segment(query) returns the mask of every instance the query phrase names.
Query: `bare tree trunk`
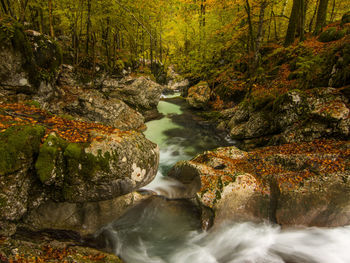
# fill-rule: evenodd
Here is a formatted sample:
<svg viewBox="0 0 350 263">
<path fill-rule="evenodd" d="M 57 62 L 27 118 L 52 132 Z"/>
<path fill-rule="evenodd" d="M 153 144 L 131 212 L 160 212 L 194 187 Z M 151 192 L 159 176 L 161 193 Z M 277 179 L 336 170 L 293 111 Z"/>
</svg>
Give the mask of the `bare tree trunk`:
<svg viewBox="0 0 350 263">
<path fill-rule="evenodd" d="M 91 18 L 91 0 L 88 0 L 87 4 L 88 10 L 87 16 L 86 33 L 86 43 L 85 52 L 87 56 L 89 52 L 89 46 L 90 34 Z"/>
<path fill-rule="evenodd" d="M 313 25 L 317 12 L 317 7 L 319 4 L 319 0 L 316 1 L 316 6 L 314 10 L 313 15 L 310 20 L 309 25 L 309 32 L 312 32 Z"/>
<path fill-rule="evenodd" d="M 315 28 L 314 35 L 316 35 L 320 33 L 326 22 L 327 13 L 328 5 L 328 0 L 320 0 L 318 8 L 316 23 Z"/>
<path fill-rule="evenodd" d="M 50 31 L 50 35 L 53 39 L 55 37 L 53 25 L 53 11 L 52 0 L 48 0 L 48 4 L 49 16 L 49 21 Z"/>
<path fill-rule="evenodd" d="M 268 2 L 267 1 L 263 1 L 260 6 L 259 21 L 257 34 L 255 44 L 254 63 L 254 68 L 258 67 L 260 56 L 260 48 L 263 38 L 263 28 L 265 13 L 265 9 L 267 8 L 268 4 Z"/>
<path fill-rule="evenodd" d="M 247 42 L 251 43 L 248 45 L 249 54 L 250 51 L 255 51 L 254 39 L 254 35 L 252 23 L 251 16 L 251 9 L 250 7 L 249 0 L 246 0 L 245 10 L 246 10 L 247 15 L 248 19 L 249 33 L 249 41 Z"/>
<path fill-rule="evenodd" d="M 287 46 L 288 46 L 294 42 L 296 30 L 297 29 L 300 12 L 300 0 L 294 0 L 291 14 L 289 21 L 288 27 L 285 39 L 285 41 L 284 45 Z"/>
<path fill-rule="evenodd" d="M 332 9 L 330 22 L 332 23 L 334 19 L 335 13 L 336 0 L 333 0 Z"/>
</svg>

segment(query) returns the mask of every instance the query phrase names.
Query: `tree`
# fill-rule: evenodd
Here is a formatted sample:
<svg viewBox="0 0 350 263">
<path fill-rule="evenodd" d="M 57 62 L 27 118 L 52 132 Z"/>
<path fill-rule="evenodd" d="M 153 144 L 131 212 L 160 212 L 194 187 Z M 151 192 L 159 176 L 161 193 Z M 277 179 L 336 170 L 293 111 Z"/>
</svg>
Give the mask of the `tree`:
<svg viewBox="0 0 350 263">
<path fill-rule="evenodd" d="M 314 34 L 316 35 L 320 33 L 322 29 L 325 25 L 326 21 L 328 6 L 328 0 L 320 0 L 319 3 L 318 7 L 316 23 L 315 28 Z"/>
</svg>

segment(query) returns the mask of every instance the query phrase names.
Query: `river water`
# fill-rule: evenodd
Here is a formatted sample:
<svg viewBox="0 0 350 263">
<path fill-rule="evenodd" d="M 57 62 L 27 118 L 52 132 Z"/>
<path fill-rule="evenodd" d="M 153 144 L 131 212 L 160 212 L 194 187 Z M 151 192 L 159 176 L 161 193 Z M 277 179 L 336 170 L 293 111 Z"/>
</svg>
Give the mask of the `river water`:
<svg viewBox="0 0 350 263">
<path fill-rule="evenodd" d="M 97 235 L 97 239 L 101 241 L 106 249 L 118 255 L 127 263 L 319 263 L 350 263 L 350 227 L 342 227 L 330 229 L 314 228 L 292 229 L 282 229 L 278 226 L 267 224 L 240 223 L 230 222 L 207 231 L 200 230 L 199 211 L 188 201 L 172 199 L 176 194 L 181 185 L 173 180 L 168 179 L 164 176 L 177 161 L 190 159 L 200 152 L 229 144 L 219 136 L 204 123 L 199 124 L 181 99 L 175 98 L 170 98 L 159 103 L 158 110 L 165 115 L 162 119 L 148 122 L 148 129 L 145 133 L 146 137 L 160 145 L 160 167 L 156 179 L 149 185 L 145 189 L 157 192 L 159 196 L 152 197 L 129 211 L 119 219 L 104 227 Z"/>
</svg>

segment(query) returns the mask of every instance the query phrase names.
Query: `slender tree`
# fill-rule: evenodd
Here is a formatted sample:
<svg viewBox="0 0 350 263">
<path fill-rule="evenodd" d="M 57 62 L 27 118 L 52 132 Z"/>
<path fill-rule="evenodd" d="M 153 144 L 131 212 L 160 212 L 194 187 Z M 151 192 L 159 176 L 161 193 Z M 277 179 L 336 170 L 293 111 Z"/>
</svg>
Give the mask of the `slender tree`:
<svg viewBox="0 0 350 263">
<path fill-rule="evenodd" d="M 315 28 L 314 34 L 316 35 L 320 33 L 322 29 L 325 25 L 326 21 L 328 6 L 328 0 L 320 0 L 318 7 L 316 23 Z"/>
</svg>

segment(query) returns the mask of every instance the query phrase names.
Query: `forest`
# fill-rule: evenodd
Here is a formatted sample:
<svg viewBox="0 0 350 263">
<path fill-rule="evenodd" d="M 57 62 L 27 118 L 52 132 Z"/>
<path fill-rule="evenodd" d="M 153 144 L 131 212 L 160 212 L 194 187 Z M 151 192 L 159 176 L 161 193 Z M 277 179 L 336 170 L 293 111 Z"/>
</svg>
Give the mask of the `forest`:
<svg viewBox="0 0 350 263">
<path fill-rule="evenodd" d="M 276 263 L 299 262 L 309 263 L 350 262 L 350 82 L 350 0 L 0 0 L 0 263 L 48 262 L 163 263 L 236 263 L 257 262 Z"/>
</svg>

